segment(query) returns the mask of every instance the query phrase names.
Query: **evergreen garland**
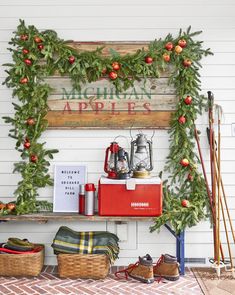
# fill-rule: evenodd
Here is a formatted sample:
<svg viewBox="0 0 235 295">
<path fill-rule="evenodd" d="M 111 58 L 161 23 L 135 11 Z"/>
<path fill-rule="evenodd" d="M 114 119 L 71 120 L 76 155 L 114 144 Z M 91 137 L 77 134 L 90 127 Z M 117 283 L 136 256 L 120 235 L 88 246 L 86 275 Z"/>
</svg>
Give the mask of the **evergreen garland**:
<svg viewBox="0 0 235 295">
<path fill-rule="evenodd" d="M 10 136 L 16 139 L 16 149 L 20 152 L 23 161 L 15 164 L 15 170 L 21 174 L 22 178 L 15 193 L 17 198 L 16 207 L 16 214 L 22 214 L 36 212 L 43 209 L 51 210 L 51 204 L 44 201 L 40 202 L 36 200 L 38 188 L 53 184 L 48 172 L 49 161 L 58 150 L 48 150 L 40 140 L 41 134 L 47 129 L 47 122 L 45 118 L 48 110 L 47 99 L 52 90 L 49 85 L 45 83 L 44 78 L 56 74 L 70 76 L 74 89 L 79 90 L 82 83 L 96 81 L 104 76 L 108 76 L 118 92 L 122 91 L 132 86 L 136 80 L 146 79 L 150 77 L 159 78 L 160 72 L 169 68 L 173 69 L 168 82 L 173 85 L 179 98 L 176 111 L 172 116 L 170 128 L 170 152 L 167 158 L 166 170 L 171 176 L 171 185 L 164 181 L 164 204 L 162 216 L 157 217 L 151 231 L 155 230 L 168 221 L 176 233 L 188 226 L 193 226 L 205 217 L 208 204 L 204 180 L 198 171 L 197 167 L 199 160 L 195 152 L 194 137 L 194 122 L 203 109 L 204 105 L 204 97 L 199 94 L 200 88 L 200 80 L 199 71 L 201 57 L 212 54 L 209 49 L 202 49 L 202 42 L 193 39 L 200 31 L 191 33 L 190 26 L 186 32 L 180 30 L 179 35 L 175 38 L 170 34 L 164 39 L 155 40 L 149 44 L 148 49 L 139 49 L 133 54 L 122 56 L 111 48 L 109 57 L 102 56 L 102 46 L 91 52 L 80 52 L 74 49 L 66 41 L 59 39 L 55 31 L 49 30 L 40 32 L 33 26 L 28 26 L 21 20 L 14 36 L 9 43 L 12 47 L 8 49 L 12 53 L 13 63 L 4 65 L 10 69 L 6 70 L 8 76 L 4 82 L 9 88 L 13 88 L 13 96 L 18 96 L 19 104 L 13 103 L 15 110 L 15 117 L 4 117 L 6 123 L 10 123 L 13 127 L 10 131 Z M 2 214 L 9 213 L 4 209 L 0 209 Z"/>
</svg>

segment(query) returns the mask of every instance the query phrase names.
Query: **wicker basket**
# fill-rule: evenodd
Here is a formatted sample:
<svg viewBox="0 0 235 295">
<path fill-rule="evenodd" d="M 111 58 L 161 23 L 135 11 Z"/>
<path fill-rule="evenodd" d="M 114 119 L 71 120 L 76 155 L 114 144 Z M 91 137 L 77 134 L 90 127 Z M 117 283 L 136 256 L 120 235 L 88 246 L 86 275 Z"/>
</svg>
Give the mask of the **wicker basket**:
<svg viewBox="0 0 235 295">
<path fill-rule="evenodd" d="M 40 273 L 44 264 L 44 247 L 43 245 L 36 245 L 38 246 L 42 246 L 43 248 L 41 251 L 35 253 L 23 254 L 0 254 L 0 276 L 38 276 Z"/>
<path fill-rule="evenodd" d="M 58 272 L 60 277 L 80 278 L 87 279 L 87 278 L 94 279 L 102 279 L 106 277 L 109 273 L 110 263 L 108 257 L 104 254 L 57 254 L 58 266 Z"/>
</svg>

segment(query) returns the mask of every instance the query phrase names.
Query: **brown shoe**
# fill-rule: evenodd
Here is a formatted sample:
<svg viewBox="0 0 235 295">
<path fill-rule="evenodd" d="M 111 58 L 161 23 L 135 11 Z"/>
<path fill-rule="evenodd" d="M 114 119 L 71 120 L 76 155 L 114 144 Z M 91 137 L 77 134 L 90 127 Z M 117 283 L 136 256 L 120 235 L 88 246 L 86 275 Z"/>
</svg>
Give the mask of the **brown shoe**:
<svg viewBox="0 0 235 295">
<path fill-rule="evenodd" d="M 162 277 L 168 280 L 173 281 L 178 280 L 179 278 L 179 264 L 177 261 L 176 257 L 172 256 L 168 254 L 164 254 L 166 255 L 161 255 L 161 256 L 155 266 L 153 267 L 154 277 Z"/>
<path fill-rule="evenodd" d="M 152 283 L 154 282 L 153 267 L 153 261 L 150 255 L 148 254 L 142 257 L 139 257 L 139 261 L 134 264 L 130 264 L 126 269 L 116 272 L 115 274 L 119 279 L 118 273 L 120 273 L 124 272 L 126 279 L 127 279 L 129 275 L 131 277 L 144 283 Z"/>
</svg>

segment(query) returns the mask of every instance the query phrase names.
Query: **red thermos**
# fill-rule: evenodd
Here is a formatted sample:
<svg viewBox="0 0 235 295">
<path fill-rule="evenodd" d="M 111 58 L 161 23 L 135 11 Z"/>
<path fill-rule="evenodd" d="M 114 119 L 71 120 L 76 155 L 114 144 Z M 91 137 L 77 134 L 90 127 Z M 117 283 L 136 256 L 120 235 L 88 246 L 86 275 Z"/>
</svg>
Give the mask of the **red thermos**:
<svg viewBox="0 0 235 295">
<path fill-rule="evenodd" d="M 84 184 L 80 184 L 79 199 L 79 214 L 84 214 L 85 212 L 85 186 Z"/>
</svg>

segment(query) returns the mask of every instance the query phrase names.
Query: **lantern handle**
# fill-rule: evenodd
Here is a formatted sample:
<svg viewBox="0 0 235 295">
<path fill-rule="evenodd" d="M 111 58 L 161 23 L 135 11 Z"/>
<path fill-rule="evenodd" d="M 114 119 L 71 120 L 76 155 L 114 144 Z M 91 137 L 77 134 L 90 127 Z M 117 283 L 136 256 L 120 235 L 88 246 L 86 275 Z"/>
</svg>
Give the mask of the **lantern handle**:
<svg viewBox="0 0 235 295">
<path fill-rule="evenodd" d="M 115 140 L 119 138 L 123 138 L 127 141 L 127 145 L 128 149 L 130 148 L 129 144 L 130 146 L 128 138 L 126 136 L 122 135 L 119 135 L 115 137 L 114 140 L 115 141 L 117 141 Z"/>
<path fill-rule="evenodd" d="M 154 128 L 153 133 L 150 140 L 152 143 L 152 140 L 155 134 L 155 130 Z"/>
</svg>

